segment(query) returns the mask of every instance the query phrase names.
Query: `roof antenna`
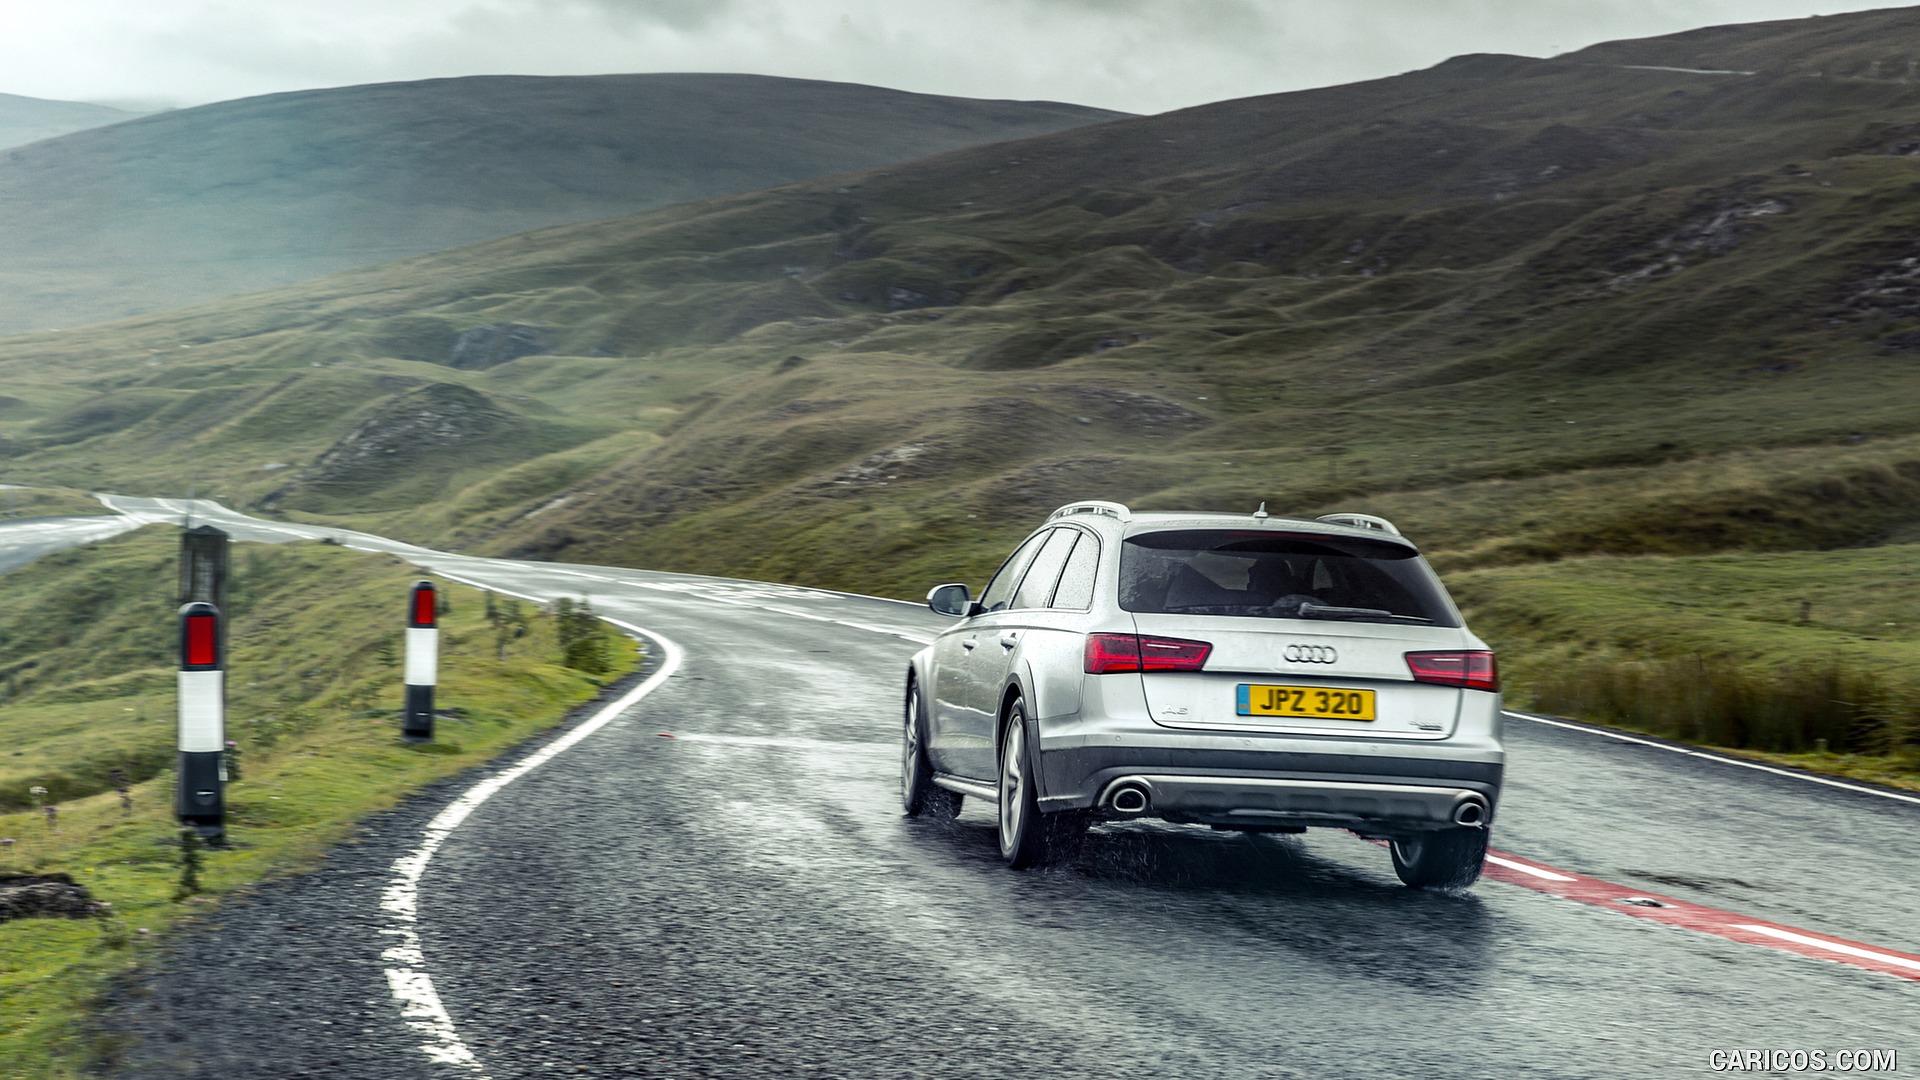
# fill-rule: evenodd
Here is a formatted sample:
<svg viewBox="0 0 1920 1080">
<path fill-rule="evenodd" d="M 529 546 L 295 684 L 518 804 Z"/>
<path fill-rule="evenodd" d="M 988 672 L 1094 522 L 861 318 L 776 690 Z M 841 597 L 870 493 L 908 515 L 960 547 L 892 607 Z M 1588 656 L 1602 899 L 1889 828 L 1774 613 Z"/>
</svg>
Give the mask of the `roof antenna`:
<svg viewBox="0 0 1920 1080">
<path fill-rule="evenodd" d="M 1266 507 L 1266 502 L 1262 501 L 1259 505 L 1258 509 L 1251 515 L 1257 520 L 1266 520 L 1269 516 Z"/>
</svg>

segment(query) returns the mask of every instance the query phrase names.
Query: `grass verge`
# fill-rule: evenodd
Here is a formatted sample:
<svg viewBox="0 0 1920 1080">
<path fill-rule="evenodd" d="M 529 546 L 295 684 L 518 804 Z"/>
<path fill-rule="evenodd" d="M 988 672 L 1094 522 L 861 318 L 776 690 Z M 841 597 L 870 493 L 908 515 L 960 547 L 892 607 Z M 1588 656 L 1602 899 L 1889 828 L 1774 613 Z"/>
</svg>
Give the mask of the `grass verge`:
<svg viewBox="0 0 1920 1080">
<path fill-rule="evenodd" d="M 1509 659 L 1512 697 L 1541 710 L 1722 749 L 1768 761 L 1901 787 L 1920 788 L 1920 621 L 1910 615 L 1920 601 L 1920 545 L 1897 544 L 1855 550 L 1678 557 L 1595 558 L 1455 573 L 1449 581 L 1475 627 Z"/>
<path fill-rule="evenodd" d="M 491 758 L 560 719 L 639 663 L 632 645 L 606 628 L 457 585 L 442 585 L 440 718 L 434 743 L 409 746 L 398 739 L 404 597 L 417 572 L 395 561 L 325 544 L 235 547 L 232 571 L 228 735 L 235 744 L 238 779 L 228 786 L 230 848 L 202 851 L 197 889 L 182 890 L 183 854 L 171 814 L 174 532 L 152 527 L 105 543 L 53 556 L 7 575 L 8 602 L 0 612 L 0 646 L 14 675 L 13 692 L 0 708 L 0 793 L 0 873 L 66 873 L 112 907 L 103 918 L 17 920 L 0 923 L 0 1060 L 8 1077 L 62 1079 L 80 1076 L 94 1051 L 80 1021 L 108 979 L 142 962 L 168 928 L 209 910 L 226 892 L 311 864 L 365 815 L 392 806 L 411 790 Z M 578 663 L 605 667 L 594 675 L 562 664 L 564 646 Z M 582 632 L 604 635 L 601 645 L 581 645 Z"/>
<path fill-rule="evenodd" d="M 110 513 L 99 501 L 86 493 L 75 489 L 56 487 L 26 487 L 14 485 L 0 485 L 0 522 L 40 517 L 101 515 Z"/>
</svg>

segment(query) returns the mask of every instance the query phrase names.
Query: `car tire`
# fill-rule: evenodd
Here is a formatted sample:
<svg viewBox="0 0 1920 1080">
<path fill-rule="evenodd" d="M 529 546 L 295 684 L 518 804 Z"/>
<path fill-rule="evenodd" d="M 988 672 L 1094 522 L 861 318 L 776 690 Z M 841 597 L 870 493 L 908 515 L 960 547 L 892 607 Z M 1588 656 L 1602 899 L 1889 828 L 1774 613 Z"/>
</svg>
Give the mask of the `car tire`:
<svg viewBox="0 0 1920 1080">
<path fill-rule="evenodd" d="M 1034 779 L 1038 771 L 1029 757 L 1024 704 L 1018 697 L 1010 704 L 1001 739 L 998 820 L 998 832 L 1001 854 L 1011 868 L 1023 869 L 1045 865 L 1070 852 L 1087 828 L 1089 818 L 1083 811 L 1040 812 Z"/>
<path fill-rule="evenodd" d="M 1411 887 L 1427 889 L 1462 889 L 1471 885 L 1480 877 L 1489 841 L 1489 831 L 1483 828 L 1460 828 L 1456 827 L 1395 838 L 1389 844 L 1394 869 L 1402 882 Z"/>
<path fill-rule="evenodd" d="M 904 814 L 909 817 L 927 816 L 949 820 L 959 816 L 963 797 L 958 793 L 939 787 L 933 783 L 933 771 L 926 754 L 926 731 L 923 706 L 924 696 L 916 682 L 910 681 L 903 710 L 901 769 L 901 795 Z"/>
</svg>

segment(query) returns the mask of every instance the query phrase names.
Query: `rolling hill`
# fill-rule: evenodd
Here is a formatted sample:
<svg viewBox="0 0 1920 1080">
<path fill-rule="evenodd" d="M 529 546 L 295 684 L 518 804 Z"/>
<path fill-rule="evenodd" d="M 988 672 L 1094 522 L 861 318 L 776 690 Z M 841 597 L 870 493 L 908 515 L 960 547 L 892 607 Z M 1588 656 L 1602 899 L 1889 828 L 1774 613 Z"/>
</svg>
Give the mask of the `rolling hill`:
<svg viewBox="0 0 1920 1080">
<path fill-rule="evenodd" d="M 178 306 L 558 223 L 602 218 L 1109 119 L 1118 114 L 1063 104 L 946 98 L 847 84 L 741 75 L 660 74 L 583 77 L 474 77 L 284 93 L 167 112 L 0 153 L 0 232 L 9 242 L 0 274 L 0 332 L 63 326 Z"/>
<path fill-rule="evenodd" d="M 1880 615 L 1920 583 L 1892 570 L 1920 551 L 1920 206 L 1915 198 L 1920 14 L 1907 9 L 1614 43 L 1561 58 L 1473 55 L 1393 78 L 1106 123 L 606 222 L 548 229 L 169 316 L 0 343 L 6 473 L 75 485 L 214 492 L 232 502 L 494 551 L 734 574 L 912 596 L 934 580 L 981 580 L 1013 539 L 1060 502 L 1097 495 L 1146 506 L 1386 513 L 1418 537 L 1525 674 L 1653 655 L 1726 654 L 1770 672 L 1812 654 L 1914 679 L 1920 635 Z M 1706 581 L 1752 601 L 1719 608 Z"/>
<path fill-rule="evenodd" d="M 117 123 L 135 118 L 139 113 L 98 104 L 44 99 L 0 93 L 0 150 L 88 129 Z"/>
</svg>

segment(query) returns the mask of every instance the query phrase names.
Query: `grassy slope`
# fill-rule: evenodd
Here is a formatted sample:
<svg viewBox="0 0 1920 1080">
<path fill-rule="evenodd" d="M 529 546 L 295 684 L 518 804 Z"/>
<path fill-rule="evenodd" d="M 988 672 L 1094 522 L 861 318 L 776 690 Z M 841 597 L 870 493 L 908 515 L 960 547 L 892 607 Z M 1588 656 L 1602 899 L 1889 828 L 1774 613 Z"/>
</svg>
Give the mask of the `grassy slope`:
<svg viewBox="0 0 1920 1080">
<path fill-rule="evenodd" d="M 1465 571 L 1451 576 L 1452 589 L 1478 632 L 1505 647 L 1504 658 L 1517 703 L 1748 753 L 1771 761 L 1920 790 L 1920 595 L 1920 544 L 1906 543 L 1836 551 L 1588 558 Z"/>
<path fill-rule="evenodd" d="M 241 779 L 228 788 L 231 849 L 205 853 L 206 895 L 179 902 L 173 896 L 179 873 L 170 810 L 173 713 L 171 650 L 174 533 L 152 528 L 98 545 L 57 555 L 8 574 L 0 631 L 9 668 L 19 672 L 13 697 L 0 706 L 0 739 L 13 749 L 0 762 L 0 839 L 0 871 L 66 872 L 115 907 L 108 920 L 0 922 L 0 1054 L 8 1076 L 70 1076 L 93 1050 L 78 1032 L 79 1008 L 106 979 L 149 956 L 157 932 L 197 913 L 219 895 L 309 863 L 367 813 L 392 805 L 409 789 L 483 761 L 555 721 L 599 690 L 598 681 L 559 665 L 552 618 L 536 617 L 499 661 L 478 591 L 445 584 L 452 610 L 443 619 L 440 704 L 460 711 L 441 720 L 434 744 L 410 747 L 397 739 L 400 634 L 393 623 L 367 625 L 366 611 L 400 611 L 413 571 L 395 562 L 323 544 L 235 549 L 228 730 L 241 749 Z M 32 809 L 28 788 L 45 785 L 60 811 L 54 828 Z M 109 774 L 116 766 L 128 772 L 133 811 L 123 814 Z M 633 667 L 633 649 L 616 649 L 617 675 Z M 73 613 L 53 626 L 38 614 L 49 609 Z"/>
<path fill-rule="evenodd" d="M 0 331 L 67 326 L 209 299 L 561 222 L 585 221 L 1093 122 L 1118 114 L 1059 103 L 967 100 L 846 84 L 743 75 L 660 74 L 577 77 L 471 77 L 282 93 L 172 111 L 0 153 L 0 235 L 8 236 L 7 262 L 0 270 Z"/>
<path fill-rule="evenodd" d="M 1481 590 L 1537 609 L 1552 582 L 1596 594 L 1554 601 L 1591 614 L 1582 636 L 1609 640 L 1630 612 L 1560 559 L 1831 551 L 1920 539 L 1920 246 L 1910 153 L 1920 89 L 1890 58 L 1920 56 L 1920 17 L 1912 9 L 1743 28 L 1718 60 L 1711 35 L 1614 44 L 1558 61 L 1474 55 L 1402 77 L 1115 122 L 585 227 L 551 229 L 185 314 L 0 343 L 0 369 L 23 404 L 0 420 L 16 471 L 69 483 L 183 490 L 480 549 L 729 573 L 912 596 L 936 580 L 979 579 L 1039 514 L 1071 498 L 1110 496 L 1138 505 L 1374 510 L 1400 520 L 1450 573 L 1512 567 Z M 342 474 L 328 464 L 393 430 L 422 385 L 472 390 L 487 432 L 421 439 L 403 482 L 435 493 L 423 507 L 391 473 Z M 550 328 L 547 352 L 476 372 L 421 361 L 454 332 L 508 321 Z M 1552 650 L 1559 638 L 1513 620 L 1496 640 L 1513 657 Z M 1709 652 L 1723 624 L 1708 622 L 1633 649 Z M 1732 78 L 1636 69 L 1683 56 L 1685 66 L 1760 70 Z M 526 462 L 507 472 L 472 466 L 480 450 Z M 1892 677 L 1912 680 L 1918 658 L 1897 645 Z M 1785 628 L 1809 649 L 1826 648 L 1811 628 Z"/>
<path fill-rule="evenodd" d="M 0 523 L 10 520 L 40 517 L 102 515 L 108 512 L 99 501 L 85 492 L 66 488 L 0 486 Z"/>
</svg>

